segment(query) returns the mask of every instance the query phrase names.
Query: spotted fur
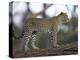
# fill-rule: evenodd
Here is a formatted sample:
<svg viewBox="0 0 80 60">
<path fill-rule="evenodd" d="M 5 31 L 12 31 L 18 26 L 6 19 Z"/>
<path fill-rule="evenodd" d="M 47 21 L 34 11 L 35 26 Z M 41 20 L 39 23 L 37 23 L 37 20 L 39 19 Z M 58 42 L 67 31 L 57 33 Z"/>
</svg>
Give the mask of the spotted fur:
<svg viewBox="0 0 80 60">
<path fill-rule="evenodd" d="M 28 44 L 31 39 L 32 44 L 31 45 L 34 49 L 38 49 L 39 48 L 35 46 L 36 34 L 42 32 L 49 32 L 52 36 L 53 40 L 52 38 L 53 46 L 54 47 L 58 47 L 57 40 L 57 34 L 59 30 L 59 26 L 63 23 L 65 23 L 69 21 L 68 17 L 66 13 L 62 13 L 62 11 L 58 16 L 54 16 L 54 17 L 50 19 L 45 19 L 47 20 L 40 18 L 30 18 L 26 20 L 28 21 L 26 21 L 24 26 L 24 30 L 23 35 L 24 33 L 23 37 L 22 41 L 23 40 L 26 42 L 22 45 L 26 46 L 24 47 L 26 51 L 27 50 L 29 49 Z"/>
</svg>

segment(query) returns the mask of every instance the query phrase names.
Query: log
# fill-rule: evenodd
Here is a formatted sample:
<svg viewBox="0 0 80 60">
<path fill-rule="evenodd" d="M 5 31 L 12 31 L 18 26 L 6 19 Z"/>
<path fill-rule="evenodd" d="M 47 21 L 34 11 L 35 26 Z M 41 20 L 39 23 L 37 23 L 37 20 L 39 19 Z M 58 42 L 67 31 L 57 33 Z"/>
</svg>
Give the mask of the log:
<svg viewBox="0 0 80 60">
<path fill-rule="evenodd" d="M 57 48 L 53 48 L 39 49 L 35 49 L 29 50 L 26 52 L 20 50 L 16 51 L 14 51 L 13 57 L 16 58 L 28 57 L 32 57 L 43 56 L 50 56 L 63 55 L 67 55 L 78 54 L 78 47 L 77 42 L 72 42 L 74 43 L 70 43 Z"/>
</svg>

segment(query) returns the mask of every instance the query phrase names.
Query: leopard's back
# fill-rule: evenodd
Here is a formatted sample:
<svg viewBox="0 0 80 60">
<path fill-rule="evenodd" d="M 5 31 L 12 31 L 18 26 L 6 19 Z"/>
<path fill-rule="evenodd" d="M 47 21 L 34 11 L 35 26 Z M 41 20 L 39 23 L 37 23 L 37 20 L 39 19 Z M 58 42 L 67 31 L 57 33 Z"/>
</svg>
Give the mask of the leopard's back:
<svg viewBox="0 0 80 60">
<path fill-rule="evenodd" d="M 61 13 L 60 15 L 56 16 L 52 17 L 54 18 L 48 19 L 36 18 L 31 18 L 27 19 L 26 23 L 25 24 L 26 29 L 29 30 L 41 29 L 45 29 L 58 30 L 58 27 L 61 23 L 64 18 L 65 22 L 67 18 L 68 20 L 68 17 L 66 13 Z"/>
</svg>

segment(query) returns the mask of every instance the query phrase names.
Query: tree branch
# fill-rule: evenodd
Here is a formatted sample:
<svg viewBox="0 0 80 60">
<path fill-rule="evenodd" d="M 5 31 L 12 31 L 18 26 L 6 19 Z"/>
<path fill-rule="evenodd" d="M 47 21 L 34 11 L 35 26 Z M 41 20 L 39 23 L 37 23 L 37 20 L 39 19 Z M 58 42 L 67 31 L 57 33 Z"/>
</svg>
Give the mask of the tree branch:
<svg viewBox="0 0 80 60">
<path fill-rule="evenodd" d="M 51 4 L 49 5 L 42 10 L 44 11 L 40 11 L 40 12 L 36 14 L 31 14 L 33 15 L 29 18 L 33 18 L 41 14 L 45 11 L 51 6 L 54 4 Z"/>
</svg>

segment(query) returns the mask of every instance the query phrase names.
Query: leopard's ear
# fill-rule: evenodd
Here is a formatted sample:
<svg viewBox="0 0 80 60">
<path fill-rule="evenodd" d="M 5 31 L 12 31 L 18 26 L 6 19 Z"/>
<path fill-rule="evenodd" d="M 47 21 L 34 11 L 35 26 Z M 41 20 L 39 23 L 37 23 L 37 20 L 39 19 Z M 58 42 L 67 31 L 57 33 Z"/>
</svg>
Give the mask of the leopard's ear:
<svg viewBox="0 0 80 60">
<path fill-rule="evenodd" d="M 66 14 L 67 13 L 61 12 L 60 15 Z"/>
<path fill-rule="evenodd" d="M 65 13 L 61 12 L 60 15 L 64 14 Z"/>
</svg>

